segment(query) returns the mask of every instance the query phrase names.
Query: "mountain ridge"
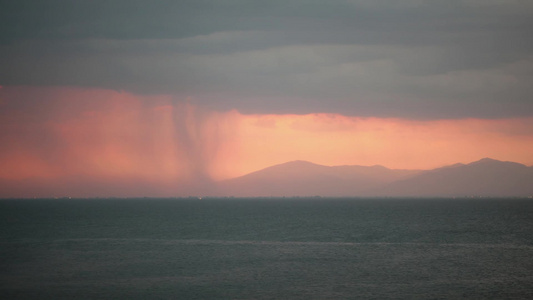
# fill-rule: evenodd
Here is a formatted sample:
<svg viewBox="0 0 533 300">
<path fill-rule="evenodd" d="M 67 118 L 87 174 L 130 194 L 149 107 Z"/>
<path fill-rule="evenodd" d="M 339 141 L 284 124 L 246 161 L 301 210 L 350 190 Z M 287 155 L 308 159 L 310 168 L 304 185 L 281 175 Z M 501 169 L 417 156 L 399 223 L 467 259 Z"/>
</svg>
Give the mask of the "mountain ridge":
<svg viewBox="0 0 533 300">
<path fill-rule="evenodd" d="M 474 195 L 487 196 L 533 196 L 533 168 L 516 162 L 502 161 L 490 158 L 484 158 L 467 164 L 458 163 L 428 170 L 390 169 L 380 165 L 367 166 L 353 165 L 326 166 L 302 160 L 291 161 L 275 165 L 238 177 L 218 182 L 218 193 L 229 196 L 241 196 L 245 197 L 258 196 L 388 196 L 466 196 Z"/>
</svg>

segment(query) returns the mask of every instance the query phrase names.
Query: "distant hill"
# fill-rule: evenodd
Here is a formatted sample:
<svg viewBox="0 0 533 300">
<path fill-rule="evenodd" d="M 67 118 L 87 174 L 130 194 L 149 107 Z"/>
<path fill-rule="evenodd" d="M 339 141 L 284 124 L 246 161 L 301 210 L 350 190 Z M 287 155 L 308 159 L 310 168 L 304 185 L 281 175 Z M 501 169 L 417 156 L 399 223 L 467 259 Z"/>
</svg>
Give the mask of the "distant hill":
<svg viewBox="0 0 533 300">
<path fill-rule="evenodd" d="M 422 172 L 411 178 L 394 182 L 372 191 L 373 194 L 386 195 L 393 196 L 397 195 L 408 196 L 528 196 L 533 195 L 533 167 L 529 167 L 518 163 L 512 162 L 500 161 L 488 158 L 485 158 L 478 161 L 467 164 L 457 164 L 428 171 Z"/>
<path fill-rule="evenodd" d="M 420 170 L 394 170 L 379 166 L 325 166 L 303 161 L 293 161 L 269 167 L 237 178 L 220 182 L 219 190 L 222 194 L 236 196 L 312 196 L 316 195 L 325 196 L 351 196 L 365 193 L 365 191 L 417 174 Z"/>
<path fill-rule="evenodd" d="M 486 158 L 469 164 L 456 164 L 427 171 L 415 170 L 399 170 L 389 169 L 382 166 L 325 166 L 303 161 L 293 161 L 269 167 L 240 177 L 219 182 L 217 194 L 229 196 L 368 196 L 468 196 L 472 195 L 483 196 L 528 196 L 533 195 L 533 168 L 513 162 L 505 162 Z"/>
</svg>

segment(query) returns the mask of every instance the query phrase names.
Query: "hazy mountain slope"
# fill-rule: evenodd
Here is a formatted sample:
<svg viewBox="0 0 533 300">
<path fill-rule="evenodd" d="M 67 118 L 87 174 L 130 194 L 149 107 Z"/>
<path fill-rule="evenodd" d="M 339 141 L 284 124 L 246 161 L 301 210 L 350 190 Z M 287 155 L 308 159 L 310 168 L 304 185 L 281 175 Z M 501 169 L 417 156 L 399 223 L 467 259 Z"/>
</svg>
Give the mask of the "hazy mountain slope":
<svg viewBox="0 0 533 300">
<path fill-rule="evenodd" d="M 233 196 L 311 196 L 315 195 L 326 196 L 467 196 L 475 195 L 480 196 L 528 196 L 533 195 L 533 168 L 513 162 L 505 162 L 487 158 L 468 164 L 456 164 L 427 171 L 411 170 L 393 170 L 380 166 L 325 166 L 303 161 L 295 161 L 273 166 L 236 178 L 220 182 L 217 191 L 218 195 Z"/>
<path fill-rule="evenodd" d="M 220 182 L 219 187 L 219 193 L 226 195 L 239 196 L 310 196 L 314 195 L 327 196 L 350 196 L 364 194 L 366 190 L 374 188 L 419 173 L 415 170 L 393 170 L 380 166 L 325 166 L 303 161 L 294 161 L 270 167 L 236 178 Z"/>
<path fill-rule="evenodd" d="M 487 158 L 465 165 L 461 164 L 445 167 L 423 172 L 409 178 L 391 183 L 381 188 L 374 189 L 371 193 L 376 195 L 397 196 L 468 196 L 472 195 L 485 196 L 526 196 L 533 195 L 533 168 L 520 164 L 512 162 L 505 162 Z"/>
</svg>

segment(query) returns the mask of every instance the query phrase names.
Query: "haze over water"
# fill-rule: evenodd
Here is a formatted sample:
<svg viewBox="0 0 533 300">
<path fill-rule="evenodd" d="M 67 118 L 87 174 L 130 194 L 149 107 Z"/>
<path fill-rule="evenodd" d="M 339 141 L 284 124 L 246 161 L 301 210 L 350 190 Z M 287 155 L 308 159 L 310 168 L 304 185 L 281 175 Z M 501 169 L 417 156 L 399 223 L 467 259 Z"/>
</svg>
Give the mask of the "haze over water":
<svg viewBox="0 0 533 300">
<path fill-rule="evenodd" d="M 425 299 L 480 299 L 530 299 L 533 295 L 533 201 L 525 199 L 354 199 L 263 198 L 259 199 L 155 199 L 0 200 L 0 291 L 5 299 L 142 299 L 146 298 L 167 299 Z"/>
</svg>

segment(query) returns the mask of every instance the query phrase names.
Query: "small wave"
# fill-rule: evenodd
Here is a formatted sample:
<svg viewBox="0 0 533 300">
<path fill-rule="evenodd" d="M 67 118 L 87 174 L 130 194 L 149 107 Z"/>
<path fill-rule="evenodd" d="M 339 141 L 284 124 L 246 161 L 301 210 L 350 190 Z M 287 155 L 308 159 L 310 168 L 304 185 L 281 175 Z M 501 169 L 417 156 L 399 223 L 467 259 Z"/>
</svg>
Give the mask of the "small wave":
<svg viewBox="0 0 533 300">
<path fill-rule="evenodd" d="M 330 241 L 294 241 L 242 240 L 195 239 L 162 239 L 140 238 L 72 238 L 70 239 L 23 239 L 15 241 L 2 241 L 0 244 L 27 243 L 35 242 L 44 243 L 81 242 L 103 242 L 126 243 L 152 243 L 184 245 L 244 245 L 267 246 L 336 246 L 349 247 L 372 246 L 405 246 L 436 247 L 477 248 L 525 249 L 533 250 L 533 245 L 503 244 L 467 243 L 442 243 L 420 242 L 352 242 Z"/>
</svg>

